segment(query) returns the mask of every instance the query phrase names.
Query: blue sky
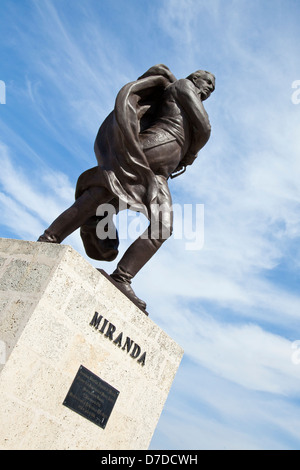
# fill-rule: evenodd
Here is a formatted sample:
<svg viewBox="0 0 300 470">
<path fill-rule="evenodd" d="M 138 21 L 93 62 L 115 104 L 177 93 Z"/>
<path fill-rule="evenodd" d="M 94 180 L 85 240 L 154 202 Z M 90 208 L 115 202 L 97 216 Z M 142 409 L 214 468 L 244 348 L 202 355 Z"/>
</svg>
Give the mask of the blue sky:
<svg viewBox="0 0 300 470">
<path fill-rule="evenodd" d="M 151 449 L 300 449 L 300 368 L 295 341 L 300 340 L 299 251 L 300 226 L 299 151 L 300 105 L 292 102 L 293 82 L 300 79 L 299 54 L 300 33 L 299 28 L 300 6 L 298 0 L 154 0 L 150 2 L 143 0 L 1 0 L 0 80 L 6 84 L 6 104 L 0 104 L 0 177 L 1 237 L 35 240 L 56 216 L 72 203 L 76 181 L 80 173 L 96 164 L 92 146 L 98 127 L 113 107 L 116 94 L 124 84 L 135 79 L 154 64 L 165 63 L 179 79 L 200 68 L 211 71 L 216 77 L 216 91 L 205 104 L 212 126 L 212 137 L 194 164 L 184 175 L 171 181 L 170 186 L 175 204 L 202 204 L 204 208 L 204 244 L 201 250 L 186 250 L 186 240 L 171 238 L 135 279 L 134 289 L 147 303 L 151 318 L 184 348 L 185 354 L 151 444 Z M 65 240 L 84 256 L 78 232 Z M 109 264 L 90 262 L 111 273 L 118 260 Z M 130 241 L 122 240 L 121 253 Z"/>
</svg>

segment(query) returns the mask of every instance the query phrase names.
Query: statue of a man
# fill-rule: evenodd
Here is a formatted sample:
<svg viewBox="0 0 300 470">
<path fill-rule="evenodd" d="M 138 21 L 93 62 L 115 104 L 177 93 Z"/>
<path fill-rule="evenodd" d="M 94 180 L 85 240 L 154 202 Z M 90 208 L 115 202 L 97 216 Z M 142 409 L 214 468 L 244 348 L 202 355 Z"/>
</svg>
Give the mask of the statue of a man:
<svg viewBox="0 0 300 470">
<path fill-rule="evenodd" d="M 210 136 L 211 129 L 208 116 L 204 108 L 203 103 L 215 89 L 215 77 L 209 72 L 200 70 L 178 81 L 165 65 L 159 64 L 151 68 L 137 80 L 124 86 L 117 95 L 114 109 L 108 116 L 100 127 L 95 142 L 95 153 L 99 165 L 83 173 L 78 180 L 75 195 L 75 203 L 58 217 L 39 238 L 40 242 L 60 243 L 75 230 L 79 228 L 86 252 L 93 259 L 111 261 L 118 255 L 118 237 L 99 238 L 96 234 L 96 226 L 103 217 L 96 217 L 97 208 L 104 204 L 111 204 L 117 213 L 120 206 L 144 213 L 150 222 L 147 231 L 131 244 L 119 262 L 111 277 L 121 290 L 145 311 L 146 303 L 136 296 L 131 286 L 131 280 L 150 259 L 172 232 L 172 202 L 167 180 L 193 163 L 199 151 L 207 142 Z"/>
</svg>

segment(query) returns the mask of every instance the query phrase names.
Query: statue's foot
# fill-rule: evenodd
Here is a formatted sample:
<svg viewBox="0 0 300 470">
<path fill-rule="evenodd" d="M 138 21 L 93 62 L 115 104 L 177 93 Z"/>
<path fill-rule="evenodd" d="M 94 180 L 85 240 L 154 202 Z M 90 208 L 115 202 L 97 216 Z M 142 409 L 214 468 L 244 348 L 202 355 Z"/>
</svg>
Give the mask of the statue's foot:
<svg viewBox="0 0 300 470">
<path fill-rule="evenodd" d="M 53 243 L 60 244 L 61 242 L 58 237 L 47 232 L 47 229 L 38 239 L 37 241 L 40 242 Z"/>
<path fill-rule="evenodd" d="M 142 310 L 144 311 L 144 313 L 148 315 L 146 311 L 146 303 L 142 300 L 138 298 L 131 287 L 130 283 L 128 282 L 121 281 L 117 279 L 115 279 L 113 275 L 109 276 L 113 279 L 115 285 L 131 300 Z"/>
</svg>

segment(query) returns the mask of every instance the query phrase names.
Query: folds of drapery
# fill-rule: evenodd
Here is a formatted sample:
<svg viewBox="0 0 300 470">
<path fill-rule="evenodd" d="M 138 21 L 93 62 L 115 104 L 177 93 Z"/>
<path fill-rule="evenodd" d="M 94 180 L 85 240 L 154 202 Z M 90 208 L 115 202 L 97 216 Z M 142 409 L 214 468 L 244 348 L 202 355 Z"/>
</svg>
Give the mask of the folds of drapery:
<svg viewBox="0 0 300 470">
<path fill-rule="evenodd" d="M 151 212 L 151 205 L 155 200 L 157 193 L 157 183 L 155 175 L 149 166 L 139 138 L 139 133 L 151 125 L 155 116 L 156 110 L 160 103 L 164 89 L 176 79 L 166 66 L 159 65 L 150 68 L 144 75 L 137 80 L 126 85 L 121 89 L 116 98 L 114 110 L 109 114 L 99 129 L 95 142 L 95 150 L 98 166 L 85 171 L 78 179 L 75 196 L 79 197 L 85 189 L 94 186 L 102 186 L 108 189 L 115 198 L 123 202 L 132 209 L 144 213 L 148 218 Z"/>
</svg>

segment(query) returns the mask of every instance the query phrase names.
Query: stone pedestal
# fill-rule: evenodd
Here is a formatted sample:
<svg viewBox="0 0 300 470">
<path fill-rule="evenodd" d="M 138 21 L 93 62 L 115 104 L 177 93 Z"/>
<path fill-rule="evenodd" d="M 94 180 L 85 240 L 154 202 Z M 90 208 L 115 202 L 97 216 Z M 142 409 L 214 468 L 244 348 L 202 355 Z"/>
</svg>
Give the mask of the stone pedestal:
<svg viewBox="0 0 300 470">
<path fill-rule="evenodd" d="M 105 277 L 69 246 L 4 239 L 0 239 L 0 363 L 0 449 L 48 450 L 144 450 L 148 448 L 183 353 L 182 349 L 148 317 L 144 314 Z"/>
</svg>

